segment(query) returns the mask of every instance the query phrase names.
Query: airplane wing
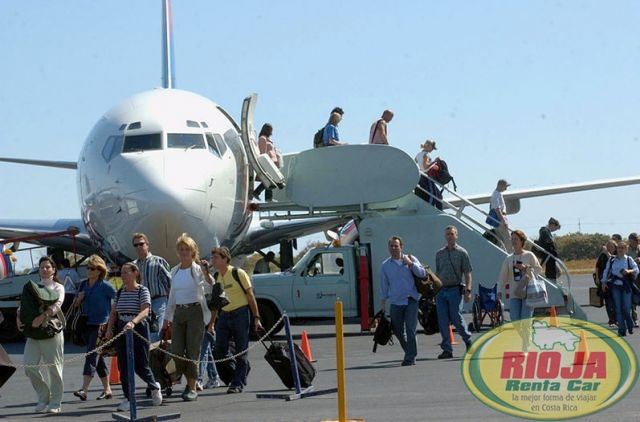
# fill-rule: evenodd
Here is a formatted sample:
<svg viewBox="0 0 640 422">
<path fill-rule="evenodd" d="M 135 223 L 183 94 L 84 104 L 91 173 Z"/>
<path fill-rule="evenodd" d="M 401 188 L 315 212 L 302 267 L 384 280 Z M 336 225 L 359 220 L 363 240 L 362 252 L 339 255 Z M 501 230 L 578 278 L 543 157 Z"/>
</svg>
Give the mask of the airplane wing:
<svg viewBox="0 0 640 422">
<path fill-rule="evenodd" d="M 93 244 L 85 230 L 81 219 L 60 219 L 56 220 L 0 220 L 0 239 L 14 239 L 29 243 L 43 246 L 60 248 L 66 251 L 78 253 L 82 255 L 87 255 L 97 252 L 97 248 Z M 74 236 L 64 233 L 72 230 L 78 233 Z"/>
<path fill-rule="evenodd" d="M 0 157 L 0 162 L 6 162 L 23 164 L 40 166 L 47 167 L 67 169 L 71 169 L 73 170 L 77 169 L 77 163 L 69 161 L 54 161 L 44 160 L 24 159 Z"/>
<path fill-rule="evenodd" d="M 231 249 L 232 255 L 243 254 L 251 254 L 257 250 L 278 244 L 281 240 L 289 240 L 321 232 L 341 226 L 351 219 L 350 217 L 326 217 L 322 218 L 311 218 L 288 221 L 264 221 L 258 226 L 254 226 L 250 227 L 245 237 Z"/>
<path fill-rule="evenodd" d="M 625 178 L 620 178 L 570 184 L 547 186 L 549 187 L 508 190 L 502 193 L 506 204 L 508 214 L 516 214 L 520 209 L 520 200 L 524 198 L 528 198 L 583 191 L 623 186 L 636 184 L 640 184 L 640 177 L 629 177 Z M 444 199 L 449 203 L 457 207 L 463 206 L 469 202 L 477 205 L 479 204 L 490 203 L 491 193 L 486 194 L 466 196 L 462 199 L 461 197 L 452 197 Z"/>
</svg>

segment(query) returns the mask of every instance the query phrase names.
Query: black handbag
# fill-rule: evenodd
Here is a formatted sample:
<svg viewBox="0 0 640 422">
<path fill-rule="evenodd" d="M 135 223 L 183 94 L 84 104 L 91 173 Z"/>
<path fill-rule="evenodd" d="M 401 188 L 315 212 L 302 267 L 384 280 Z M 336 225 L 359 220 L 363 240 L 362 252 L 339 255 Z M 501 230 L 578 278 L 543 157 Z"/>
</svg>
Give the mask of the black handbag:
<svg viewBox="0 0 640 422">
<path fill-rule="evenodd" d="M 85 337 L 84 332 L 85 334 L 87 323 L 87 315 L 82 315 L 82 308 L 79 304 L 79 306 L 71 306 L 67 312 L 68 330 L 68 334 L 70 337 L 73 344 L 80 346 L 86 346 Z"/>
<path fill-rule="evenodd" d="M 215 282 L 212 286 L 212 293 L 205 294 L 207 306 L 210 311 L 217 311 L 226 306 L 230 303 L 222 286 L 220 282 Z"/>
<path fill-rule="evenodd" d="M 373 353 L 376 353 L 378 345 L 382 345 L 393 344 L 393 340 L 392 337 L 393 333 L 390 318 L 386 316 L 384 311 L 380 310 L 374 317 L 374 320 L 377 320 L 377 325 L 375 330 L 373 339 L 374 343 L 373 349 Z"/>
</svg>

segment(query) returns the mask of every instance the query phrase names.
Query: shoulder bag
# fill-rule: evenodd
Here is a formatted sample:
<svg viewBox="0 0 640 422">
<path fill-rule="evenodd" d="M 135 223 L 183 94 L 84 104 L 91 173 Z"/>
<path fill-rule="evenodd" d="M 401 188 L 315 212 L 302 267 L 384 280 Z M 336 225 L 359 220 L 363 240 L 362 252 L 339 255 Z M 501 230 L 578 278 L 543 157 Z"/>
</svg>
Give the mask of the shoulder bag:
<svg viewBox="0 0 640 422">
<path fill-rule="evenodd" d="M 523 281 L 526 280 L 526 302 L 527 306 L 531 307 L 535 307 L 544 306 L 548 303 L 548 298 L 547 294 L 546 287 L 544 280 L 538 278 L 532 274 L 531 276 L 527 276 L 523 277 Z"/>
</svg>

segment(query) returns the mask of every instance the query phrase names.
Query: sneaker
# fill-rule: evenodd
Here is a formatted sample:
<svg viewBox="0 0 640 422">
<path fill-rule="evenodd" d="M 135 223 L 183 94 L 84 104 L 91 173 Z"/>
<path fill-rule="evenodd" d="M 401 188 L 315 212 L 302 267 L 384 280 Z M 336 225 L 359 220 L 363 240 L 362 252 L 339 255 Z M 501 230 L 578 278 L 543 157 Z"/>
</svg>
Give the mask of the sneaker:
<svg viewBox="0 0 640 422">
<path fill-rule="evenodd" d="M 198 397 L 198 394 L 194 391 L 190 390 L 187 392 L 183 393 L 182 397 L 184 401 L 196 401 Z"/>
<path fill-rule="evenodd" d="M 47 411 L 48 405 L 47 403 L 38 403 L 35 408 L 35 412 L 38 413 L 44 413 Z"/>
<path fill-rule="evenodd" d="M 412 366 L 416 364 L 415 361 L 411 361 L 403 360 L 401 364 L 401 366 Z"/>
<path fill-rule="evenodd" d="M 51 408 L 47 407 L 46 412 L 46 413 L 51 414 L 57 414 L 61 413 L 61 407 Z"/>
<path fill-rule="evenodd" d="M 204 384 L 204 389 L 217 388 L 222 386 L 222 381 L 218 378 L 214 379 L 209 379 L 205 385 Z"/>
<path fill-rule="evenodd" d="M 160 406 L 162 403 L 163 399 L 161 391 L 161 387 L 159 383 L 157 381 L 156 384 L 157 389 L 152 389 L 151 392 L 152 402 L 154 406 Z"/>
<path fill-rule="evenodd" d="M 196 384 L 196 391 L 203 391 L 203 386 L 201 381 L 197 381 Z"/>
<path fill-rule="evenodd" d="M 470 341 L 466 342 L 465 341 L 466 349 L 467 350 L 469 350 L 471 348 L 472 342 Z"/>
<path fill-rule="evenodd" d="M 634 326 L 635 328 L 639 328 L 639 321 L 637 320 L 634 321 Z"/>
<path fill-rule="evenodd" d="M 438 359 L 449 359 L 453 358 L 452 352 L 448 351 L 443 351 L 439 356 L 438 354 Z"/>
<path fill-rule="evenodd" d="M 235 387 L 229 387 L 228 391 L 227 389 L 227 394 L 231 394 L 242 393 L 242 388 L 238 386 L 233 386 Z"/>
<path fill-rule="evenodd" d="M 130 404 L 128 399 L 124 399 L 117 407 L 117 411 L 126 411 L 130 410 Z"/>
</svg>

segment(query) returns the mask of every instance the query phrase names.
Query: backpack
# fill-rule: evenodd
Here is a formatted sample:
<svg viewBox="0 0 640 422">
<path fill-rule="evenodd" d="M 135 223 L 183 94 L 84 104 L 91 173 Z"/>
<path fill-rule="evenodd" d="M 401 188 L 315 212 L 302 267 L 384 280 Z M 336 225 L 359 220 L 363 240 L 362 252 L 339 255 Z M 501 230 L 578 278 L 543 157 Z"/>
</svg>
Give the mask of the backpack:
<svg viewBox="0 0 640 422">
<path fill-rule="evenodd" d="M 317 131 L 314 136 L 313 140 L 313 144 L 314 148 L 319 148 L 324 147 L 323 138 L 324 132 L 324 128 L 326 127 L 323 127 Z"/>
<path fill-rule="evenodd" d="M 418 306 L 418 320 L 422 326 L 424 330 L 425 335 L 431 335 L 435 334 L 439 332 L 439 327 L 438 323 L 437 310 L 435 301 L 435 297 L 422 296 L 419 301 Z"/>
<path fill-rule="evenodd" d="M 439 159 L 436 167 L 437 171 L 432 176 L 439 184 L 444 185 L 448 184 L 448 183 L 453 181 L 454 191 L 457 191 L 457 187 L 455 181 L 453 177 L 449 172 L 447 163 L 443 160 Z"/>
<path fill-rule="evenodd" d="M 393 334 L 390 318 L 386 316 L 384 311 L 380 310 L 373 318 L 378 321 L 373 340 L 374 341 L 373 352 L 374 354 L 377 350 L 378 344 L 382 345 L 393 344 L 392 336 Z"/>
<path fill-rule="evenodd" d="M 240 280 L 239 274 L 238 273 L 238 269 L 235 267 L 233 267 L 231 273 L 232 271 L 232 276 L 235 280 L 240 286 L 245 293 L 246 295 L 246 291 Z M 217 284 L 218 280 L 218 277 L 219 273 L 217 272 L 215 272 L 213 276 L 213 277 Z"/>
</svg>

